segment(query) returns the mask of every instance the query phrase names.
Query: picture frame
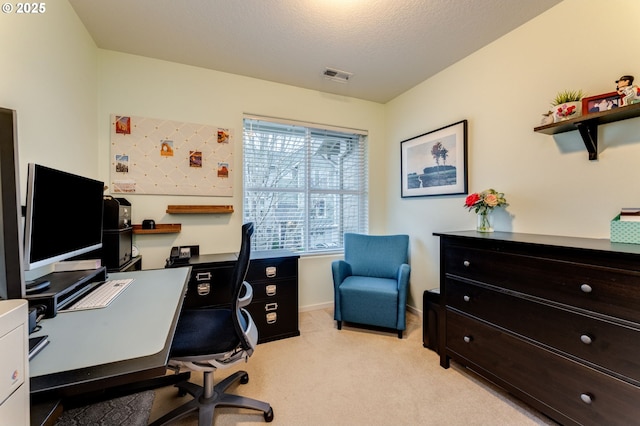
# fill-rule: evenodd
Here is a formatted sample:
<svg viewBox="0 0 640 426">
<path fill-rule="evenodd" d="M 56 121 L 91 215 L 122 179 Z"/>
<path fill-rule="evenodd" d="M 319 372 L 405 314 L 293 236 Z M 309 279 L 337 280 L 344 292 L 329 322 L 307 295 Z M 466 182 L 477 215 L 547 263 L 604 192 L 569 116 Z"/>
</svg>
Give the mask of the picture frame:
<svg viewBox="0 0 640 426">
<path fill-rule="evenodd" d="M 595 113 L 609 110 L 614 109 L 620 107 L 621 102 L 620 95 L 615 91 L 607 93 L 588 97 L 582 98 L 582 114 L 585 115 L 591 113 Z"/>
<path fill-rule="evenodd" d="M 435 130 L 401 141 L 401 198 L 414 197 L 462 194 L 468 194 L 467 159 L 467 120 L 463 120 Z"/>
</svg>

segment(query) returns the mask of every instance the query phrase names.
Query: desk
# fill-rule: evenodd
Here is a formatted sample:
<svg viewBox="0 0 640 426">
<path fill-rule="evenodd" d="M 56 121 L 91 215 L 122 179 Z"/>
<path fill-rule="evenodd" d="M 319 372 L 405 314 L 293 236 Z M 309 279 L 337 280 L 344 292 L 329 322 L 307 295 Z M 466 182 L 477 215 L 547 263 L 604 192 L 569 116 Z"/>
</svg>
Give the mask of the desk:
<svg viewBox="0 0 640 426">
<path fill-rule="evenodd" d="M 48 335 L 51 343 L 30 361 L 30 388 L 32 400 L 71 396 L 164 375 L 172 340 L 190 273 L 190 267 L 181 268 L 114 273 L 109 273 L 109 279 L 134 278 L 134 282 L 106 308 L 72 312 L 59 313 L 56 317 L 43 320 L 40 324 L 43 328 L 31 336 Z"/>
</svg>

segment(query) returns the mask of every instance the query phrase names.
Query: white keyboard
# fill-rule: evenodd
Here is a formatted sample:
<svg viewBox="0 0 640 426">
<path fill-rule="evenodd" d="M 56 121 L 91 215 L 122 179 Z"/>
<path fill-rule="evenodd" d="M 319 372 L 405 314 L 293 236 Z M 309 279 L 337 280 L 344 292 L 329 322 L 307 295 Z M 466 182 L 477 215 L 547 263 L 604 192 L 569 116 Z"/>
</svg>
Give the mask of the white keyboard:
<svg viewBox="0 0 640 426">
<path fill-rule="evenodd" d="M 97 288 L 60 312 L 103 308 L 107 306 L 133 282 L 133 279 L 107 280 Z"/>
</svg>

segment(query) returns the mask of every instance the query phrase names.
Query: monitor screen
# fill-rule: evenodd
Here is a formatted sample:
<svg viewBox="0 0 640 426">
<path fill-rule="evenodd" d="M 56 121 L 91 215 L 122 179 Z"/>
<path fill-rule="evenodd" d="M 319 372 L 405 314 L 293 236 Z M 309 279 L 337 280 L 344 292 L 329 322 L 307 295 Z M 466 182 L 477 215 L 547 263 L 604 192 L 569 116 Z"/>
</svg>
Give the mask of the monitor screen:
<svg viewBox="0 0 640 426">
<path fill-rule="evenodd" d="M 25 269 L 30 270 L 95 250 L 102 247 L 103 203 L 104 182 L 99 181 L 36 164 L 29 163 L 28 170 L 24 244 Z"/>
<path fill-rule="evenodd" d="M 16 299 L 24 297 L 24 277 L 22 261 L 22 224 L 20 200 L 18 155 L 16 111 L 0 107 L 0 299 Z"/>
</svg>

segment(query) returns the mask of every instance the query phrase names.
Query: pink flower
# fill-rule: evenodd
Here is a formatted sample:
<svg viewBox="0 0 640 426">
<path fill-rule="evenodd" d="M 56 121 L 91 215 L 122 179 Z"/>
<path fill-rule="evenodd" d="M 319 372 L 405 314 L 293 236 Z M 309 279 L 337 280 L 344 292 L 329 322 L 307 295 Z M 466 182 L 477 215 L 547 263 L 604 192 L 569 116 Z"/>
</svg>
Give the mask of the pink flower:
<svg viewBox="0 0 640 426">
<path fill-rule="evenodd" d="M 495 194 L 489 193 L 484 198 L 484 202 L 490 207 L 494 207 L 498 205 L 498 198 Z"/>
</svg>

